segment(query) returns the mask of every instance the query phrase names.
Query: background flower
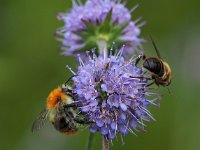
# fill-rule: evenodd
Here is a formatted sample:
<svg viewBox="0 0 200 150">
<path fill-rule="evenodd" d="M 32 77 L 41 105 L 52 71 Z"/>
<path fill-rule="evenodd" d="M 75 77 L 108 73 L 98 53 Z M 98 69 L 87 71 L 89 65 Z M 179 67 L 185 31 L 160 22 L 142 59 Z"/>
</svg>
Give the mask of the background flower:
<svg viewBox="0 0 200 150">
<path fill-rule="evenodd" d="M 142 121 L 150 121 L 150 118 L 154 119 L 151 114 L 147 109 L 147 105 L 151 104 L 159 106 L 153 102 L 160 97 L 155 93 L 149 91 L 148 87 L 146 87 L 148 81 L 144 78 L 136 78 L 139 77 L 143 77 L 144 75 L 142 68 L 140 68 L 134 65 L 134 58 L 126 62 L 122 56 L 123 47 L 117 54 L 113 55 L 111 54 L 108 58 L 101 55 L 98 58 L 93 51 L 93 56 L 88 55 L 88 62 L 84 63 L 79 56 L 80 65 L 78 68 L 78 72 L 73 79 L 74 83 L 73 85 L 73 89 L 77 94 L 77 103 L 81 104 L 80 110 L 86 114 L 89 120 L 95 122 L 90 127 L 90 131 L 93 132 L 99 131 L 103 135 L 110 139 L 115 138 L 117 133 L 120 133 L 124 135 L 128 134 L 129 132 L 134 133 L 134 130 L 138 128 L 143 129 L 145 125 Z M 149 100 L 153 98 L 152 97 L 156 98 L 153 100 Z"/>
<path fill-rule="evenodd" d="M 62 36 L 60 40 L 62 44 L 63 54 L 68 55 L 72 55 L 76 53 L 79 53 L 85 50 L 90 50 L 91 48 L 98 47 L 101 51 L 104 47 L 109 49 L 112 45 L 114 41 L 117 46 L 122 46 L 120 45 L 125 44 L 126 46 L 124 54 L 133 53 L 134 47 L 139 46 L 142 40 L 138 36 L 140 35 L 140 31 L 139 26 L 135 25 L 138 21 L 131 21 L 131 13 L 136 7 L 129 11 L 125 6 L 125 5 L 118 0 L 89 0 L 84 4 L 77 3 L 73 0 L 73 9 L 65 13 L 59 13 L 58 18 L 64 21 L 64 27 L 58 29 L 57 34 Z"/>
</svg>

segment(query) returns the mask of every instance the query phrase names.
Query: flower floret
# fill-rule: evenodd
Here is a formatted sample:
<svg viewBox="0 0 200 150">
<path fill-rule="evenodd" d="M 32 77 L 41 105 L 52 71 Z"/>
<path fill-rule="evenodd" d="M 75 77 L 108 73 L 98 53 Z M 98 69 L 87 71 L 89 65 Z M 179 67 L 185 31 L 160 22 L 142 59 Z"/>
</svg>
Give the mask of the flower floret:
<svg viewBox="0 0 200 150">
<path fill-rule="evenodd" d="M 84 62 L 79 58 L 80 65 L 77 73 L 72 79 L 74 83 L 73 90 L 77 95 L 77 101 L 80 105 L 80 111 L 85 113 L 88 119 L 93 122 L 90 126 L 90 131 L 95 132 L 99 131 L 103 135 L 110 139 L 116 138 L 117 132 L 126 136 L 129 132 L 134 133 L 133 129 L 134 130 L 145 127 L 143 121 L 150 121 L 150 118 L 153 118 L 151 114 L 147 109 L 148 104 L 156 104 L 146 98 L 146 95 L 151 96 L 151 92 L 148 92 L 148 86 L 147 88 L 148 81 L 144 76 L 144 72 L 142 68 L 138 67 L 134 64 L 133 60 L 127 61 L 122 57 L 122 49 L 117 54 L 113 55 L 112 54 L 108 57 L 100 55 L 98 58 L 93 52 L 93 56 L 88 56 L 88 61 Z"/>
</svg>

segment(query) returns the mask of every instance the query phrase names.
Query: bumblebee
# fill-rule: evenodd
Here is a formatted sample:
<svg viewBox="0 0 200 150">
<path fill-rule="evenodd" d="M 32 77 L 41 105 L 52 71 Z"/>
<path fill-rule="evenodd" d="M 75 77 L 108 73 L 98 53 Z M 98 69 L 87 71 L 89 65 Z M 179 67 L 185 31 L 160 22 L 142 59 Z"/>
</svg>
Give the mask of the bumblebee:
<svg viewBox="0 0 200 150">
<path fill-rule="evenodd" d="M 81 115 L 77 115 L 77 104 L 76 106 L 73 102 L 74 95 L 70 89 L 66 87 L 59 87 L 50 92 L 50 93 L 47 98 L 46 107 L 39 115 L 37 119 L 33 122 L 32 128 L 32 132 L 34 132 L 42 128 L 45 124 L 48 121 L 53 124 L 54 128 L 62 133 L 66 134 L 67 135 L 75 134 L 78 130 L 79 124 L 86 124 L 88 123 L 85 118 L 79 116 Z"/>
<path fill-rule="evenodd" d="M 172 72 L 170 67 L 168 63 L 164 61 L 163 60 L 161 57 L 157 47 L 151 36 L 150 35 L 151 40 L 155 50 L 156 50 L 157 56 L 158 57 L 150 57 L 148 58 L 144 55 L 140 55 L 136 60 L 135 64 L 137 65 L 140 59 L 142 58 L 144 60 L 143 65 L 143 67 L 147 69 L 151 73 L 151 77 L 150 79 L 154 80 L 153 82 L 148 85 L 149 86 L 155 83 L 156 85 L 169 86 L 171 82 L 172 78 Z"/>
</svg>

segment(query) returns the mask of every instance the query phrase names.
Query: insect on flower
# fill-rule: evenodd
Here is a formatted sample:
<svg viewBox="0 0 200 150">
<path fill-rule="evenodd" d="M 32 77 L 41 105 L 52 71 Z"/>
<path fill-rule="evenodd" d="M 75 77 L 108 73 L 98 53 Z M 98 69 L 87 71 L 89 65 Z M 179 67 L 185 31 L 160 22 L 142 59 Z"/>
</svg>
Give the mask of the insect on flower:
<svg viewBox="0 0 200 150">
<path fill-rule="evenodd" d="M 145 54 L 139 55 L 138 59 L 137 59 L 135 64 L 137 65 L 142 57 L 143 61 L 144 59 L 143 66 L 143 67 L 147 69 L 151 74 L 151 78 L 149 79 L 153 79 L 153 82 L 148 85 L 149 86 L 155 83 L 155 84 L 159 86 L 159 85 L 166 86 L 170 85 L 172 77 L 172 72 L 170 67 L 169 64 L 162 59 L 157 47 L 151 36 L 150 35 L 151 40 L 158 57 L 148 57 L 148 58 L 144 55 Z"/>
<path fill-rule="evenodd" d="M 64 86 L 66 87 L 59 87 L 50 92 L 49 96 L 47 97 L 46 108 L 40 113 L 38 117 L 33 123 L 32 128 L 32 132 L 34 132 L 38 130 L 45 125 L 46 122 L 48 121 L 53 124 L 54 128 L 64 134 L 69 135 L 76 133 L 78 130 L 79 124 L 86 124 L 87 122 L 79 115 L 77 115 L 76 111 L 77 107 L 73 104 L 73 99 L 74 95 L 72 91 L 68 87 Z"/>
</svg>

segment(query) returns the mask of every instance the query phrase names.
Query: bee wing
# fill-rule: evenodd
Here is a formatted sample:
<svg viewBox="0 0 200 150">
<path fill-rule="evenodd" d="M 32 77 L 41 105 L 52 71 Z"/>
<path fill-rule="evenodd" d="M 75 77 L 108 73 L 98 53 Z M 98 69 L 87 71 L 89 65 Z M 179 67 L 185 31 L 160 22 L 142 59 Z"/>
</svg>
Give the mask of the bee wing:
<svg viewBox="0 0 200 150">
<path fill-rule="evenodd" d="M 35 121 L 33 122 L 31 131 L 34 132 L 39 130 L 40 129 L 46 124 L 47 120 L 48 110 L 44 109 L 39 115 Z"/>
</svg>

